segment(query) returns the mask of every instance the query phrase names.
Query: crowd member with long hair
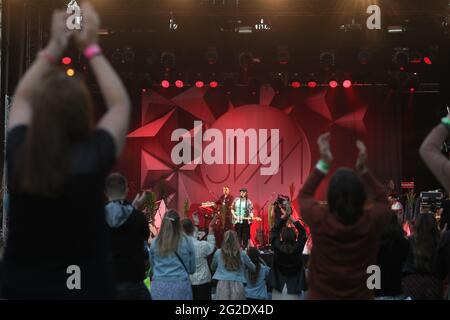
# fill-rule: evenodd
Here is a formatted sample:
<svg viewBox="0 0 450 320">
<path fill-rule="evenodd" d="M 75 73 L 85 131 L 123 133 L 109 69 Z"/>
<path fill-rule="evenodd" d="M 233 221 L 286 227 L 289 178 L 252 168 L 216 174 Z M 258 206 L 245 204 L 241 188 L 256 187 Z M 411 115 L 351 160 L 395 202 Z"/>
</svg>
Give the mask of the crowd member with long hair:
<svg viewBox="0 0 450 320">
<path fill-rule="evenodd" d="M 151 244 L 150 251 L 150 258 L 153 270 L 151 289 L 152 300 L 193 300 L 193 295 L 189 275 L 194 273 L 196 268 L 195 250 L 191 239 L 183 233 L 179 213 L 171 209 L 165 213 L 158 236 Z"/>
<path fill-rule="evenodd" d="M 83 29 L 73 33 L 66 28 L 66 16 L 64 11 L 56 11 L 53 15 L 50 43 L 41 52 L 18 84 L 14 97 L 8 123 L 7 160 L 10 197 L 8 239 L 5 250 L 1 276 L 4 297 L 10 299 L 105 299 L 113 296 L 103 201 L 104 180 L 122 150 L 129 124 L 130 106 L 128 94 L 118 76 L 102 53 L 98 43 L 99 17 L 91 5 L 86 2 L 82 4 L 83 18 Z M 95 75 L 108 109 L 95 126 L 94 123 L 90 93 L 80 78 L 67 76 L 64 71 L 55 67 L 73 35 L 88 61 Z M 39 245 L 38 251 L 30 248 L 30 238 Z"/>
<path fill-rule="evenodd" d="M 209 232 L 206 241 L 201 241 L 195 238 L 194 235 L 195 228 L 191 219 L 184 219 L 182 222 L 183 231 L 192 241 L 195 249 L 196 265 L 195 273 L 190 276 L 193 294 L 193 300 L 211 300 L 212 287 L 211 280 L 211 273 L 208 264 L 207 258 L 212 255 L 216 247 L 216 243 L 214 231 L 214 226 L 216 223 L 216 215 L 209 224 Z"/>
<path fill-rule="evenodd" d="M 289 213 L 283 211 L 283 215 L 277 219 L 274 226 L 271 231 L 271 245 L 274 252 L 272 269 L 269 277 L 269 281 L 272 287 L 272 300 L 299 300 L 302 294 L 306 289 L 306 279 L 303 261 L 303 251 L 306 241 L 306 232 L 299 221 L 295 221 Z M 294 229 L 286 226 L 287 221 L 291 221 L 298 232 L 298 237 Z"/>
<path fill-rule="evenodd" d="M 319 185 L 329 171 L 333 158 L 330 148 L 330 134 L 326 133 L 320 136 L 318 141 L 321 158 L 300 192 L 299 199 L 301 213 L 312 234 L 313 246 L 309 263 L 308 299 L 373 299 L 375 293 L 367 287 L 367 268 L 376 263 L 380 235 L 391 214 L 387 201 L 384 187 L 369 173 L 366 167 L 367 152 L 364 144 L 358 140 L 359 155 L 356 165 L 356 172 L 352 170 L 343 168 L 338 169 L 332 177 L 328 189 L 328 207 L 321 206 L 314 198 L 314 194 Z M 367 198 L 365 184 L 373 195 L 371 206 L 365 206 Z"/>
<path fill-rule="evenodd" d="M 409 244 L 404 231 L 400 223 L 396 214 L 392 213 L 389 221 L 383 231 L 381 238 L 377 260 L 377 264 L 381 271 L 381 287 L 375 291 L 376 299 L 383 300 L 400 300 L 405 298 L 402 288 L 402 273 L 409 251 Z"/>
<path fill-rule="evenodd" d="M 248 255 L 250 259 L 256 267 L 255 271 L 251 271 L 247 270 L 246 274 L 247 282 L 245 289 L 245 295 L 247 300 L 268 300 L 268 295 L 266 281 L 270 271 L 270 269 L 264 262 L 261 257 L 258 249 L 254 247 L 250 247 L 248 251 Z"/>
<path fill-rule="evenodd" d="M 232 230 L 227 230 L 224 235 L 224 238 L 221 249 L 217 250 L 214 254 L 211 268 L 214 272 L 213 279 L 218 280 L 216 291 L 216 300 L 245 300 L 245 289 L 244 287 L 247 281 L 245 275 L 246 268 L 247 269 L 255 273 L 256 267 L 245 252 L 241 250 L 240 242 L 236 232 Z"/>
<path fill-rule="evenodd" d="M 438 229 L 437 222 L 433 214 L 427 213 L 419 215 L 415 223 L 413 236 L 410 237 L 410 253 L 404 269 L 404 276 L 402 282 L 403 289 L 405 294 L 413 299 L 426 300 L 431 300 L 442 299 L 442 281 L 438 274 L 438 247 L 440 239 L 440 235 Z"/>
</svg>

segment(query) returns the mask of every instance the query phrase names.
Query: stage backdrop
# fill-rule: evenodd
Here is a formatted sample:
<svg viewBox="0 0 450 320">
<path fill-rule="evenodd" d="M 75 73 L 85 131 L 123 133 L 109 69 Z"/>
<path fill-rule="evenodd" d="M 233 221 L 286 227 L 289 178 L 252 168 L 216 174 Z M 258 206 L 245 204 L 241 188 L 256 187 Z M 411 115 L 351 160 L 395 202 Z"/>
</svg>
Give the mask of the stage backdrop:
<svg viewBox="0 0 450 320">
<path fill-rule="evenodd" d="M 230 93 L 221 88 L 156 89 L 142 93 L 141 106 L 134 106 L 134 123 L 129 134 L 126 148 L 117 168 L 127 176 L 130 182 L 130 196 L 143 189 L 156 191 L 159 199 L 164 199 L 168 207 L 176 208 L 182 213 L 186 200 L 190 205 L 208 201 L 215 201 L 221 195 L 222 187 L 228 185 L 233 196 L 239 195 L 239 188 L 246 187 L 255 207 L 255 213 L 267 218 L 267 205 L 279 194 L 288 195 L 293 201 L 295 213 L 298 214 L 297 194 L 319 158 L 316 141 L 321 132 L 332 131 L 332 149 L 335 159 L 333 167 L 342 166 L 353 167 L 357 153 L 355 141 L 361 138 L 368 146 L 370 168 L 381 181 L 386 182 L 391 179 L 399 183 L 401 171 L 401 114 L 393 95 L 386 88 L 316 89 L 285 89 L 277 93 L 269 86 L 261 86 L 257 91 L 251 92 L 246 88 L 236 88 Z M 327 178 L 319 189 L 317 194 L 318 200 L 326 200 Z"/>
</svg>

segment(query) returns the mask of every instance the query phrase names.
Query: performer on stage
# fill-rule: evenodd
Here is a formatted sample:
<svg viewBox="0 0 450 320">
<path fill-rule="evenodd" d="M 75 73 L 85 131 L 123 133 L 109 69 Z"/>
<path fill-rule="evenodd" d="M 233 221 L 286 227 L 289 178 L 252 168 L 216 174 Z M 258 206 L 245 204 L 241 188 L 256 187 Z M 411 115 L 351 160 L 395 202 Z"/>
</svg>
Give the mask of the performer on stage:
<svg viewBox="0 0 450 320">
<path fill-rule="evenodd" d="M 248 198 L 248 192 L 246 188 L 242 188 L 240 191 L 240 197 L 235 199 L 231 208 L 231 211 L 233 219 L 233 224 L 235 225 L 235 229 L 238 235 L 241 244 L 243 248 L 247 248 L 250 235 L 250 227 L 253 217 L 253 206 L 252 202 Z"/>
<path fill-rule="evenodd" d="M 232 229 L 231 208 L 233 201 L 234 197 L 230 193 L 230 188 L 227 186 L 223 186 L 223 195 L 216 201 L 216 205 L 218 216 L 220 223 L 216 226 L 215 230 L 216 244 L 219 249 L 222 243 L 224 233 L 228 230 Z"/>
</svg>

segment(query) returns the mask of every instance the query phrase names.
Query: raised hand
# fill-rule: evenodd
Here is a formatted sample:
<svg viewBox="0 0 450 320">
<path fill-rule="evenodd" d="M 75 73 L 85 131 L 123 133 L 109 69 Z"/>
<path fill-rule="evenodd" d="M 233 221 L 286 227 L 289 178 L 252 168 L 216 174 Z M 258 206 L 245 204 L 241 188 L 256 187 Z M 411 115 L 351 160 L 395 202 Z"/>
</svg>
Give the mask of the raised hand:
<svg viewBox="0 0 450 320">
<path fill-rule="evenodd" d="M 144 192 L 143 191 L 140 195 L 139 192 L 135 197 L 132 203 L 132 206 L 137 209 L 141 211 L 145 202 L 146 197 L 146 193 Z"/>
<path fill-rule="evenodd" d="M 81 32 L 75 32 L 75 38 L 80 48 L 83 49 L 87 47 L 98 43 L 98 31 L 100 27 L 100 19 L 96 11 L 92 5 L 88 2 L 82 2 L 81 8 L 83 20 Z"/>
<path fill-rule="evenodd" d="M 70 38 L 72 34 L 71 30 L 67 30 L 66 23 L 67 16 L 65 12 L 61 10 L 55 10 L 52 17 L 51 35 L 51 39 L 47 48 L 49 53 L 56 58 L 59 58 L 67 47 Z"/>
<path fill-rule="evenodd" d="M 330 145 L 330 138 L 331 134 L 329 132 L 323 134 L 319 136 L 318 141 L 319 150 L 321 155 L 321 159 L 328 164 L 331 164 L 333 160 L 333 156 L 331 152 Z"/>
<path fill-rule="evenodd" d="M 355 167 L 357 172 L 360 174 L 362 174 L 366 173 L 368 169 L 367 168 L 366 164 L 367 158 L 367 149 L 365 145 L 362 141 L 358 140 L 356 143 L 357 149 L 358 147 L 359 152 Z"/>
</svg>

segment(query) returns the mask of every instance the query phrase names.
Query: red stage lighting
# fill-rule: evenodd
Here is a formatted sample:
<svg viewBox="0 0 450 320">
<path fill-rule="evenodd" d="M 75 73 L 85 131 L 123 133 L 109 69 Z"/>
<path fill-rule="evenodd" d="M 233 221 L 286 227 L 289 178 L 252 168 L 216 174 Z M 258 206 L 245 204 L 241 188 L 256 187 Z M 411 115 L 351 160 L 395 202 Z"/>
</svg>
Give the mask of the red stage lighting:
<svg viewBox="0 0 450 320">
<path fill-rule="evenodd" d="M 332 88 L 336 88 L 338 86 L 338 82 L 334 80 L 332 80 L 329 82 L 329 86 Z"/>
<path fill-rule="evenodd" d="M 147 91 L 146 87 L 145 89 L 144 87 L 142 90 L 142 93 L 146 93 Z"/>
<path fill-rule="evenodd" d="M 170 82 L 167 80 L 162 80 L 161 82 L 161 86 L 164 88 L 169 88 L 170 86 Z"/>
<path fill-rule="evenodd" d="M 425 58 L 424 56 L 424 60 L 423 58 L 425 64 L 430 65 L 432 65 L 432 61 L 430 57 L 426 56 Z"/>
<path fill-rule="evenodd" d="M 209 85 L 210 85 L 211 88 L 217 88 L 218 86 L 218 82 L 216 81 L 211 81 Z"/>
<path fill-rule="evenodd" d="M 301 87 L 301 83 L 298 81 L 293 81 L 291 84 L 292 88 L 299 88 Z"/>
<path fill-rule="evenodd" d="M 317 86 L 317 82 L 315 81 L 309 81 L 307 84 L 309 88 L 316 88 Z"/>
<path fill-rule="evenodd" d="M 71 64 L 72 63 L 72 59 L 71 58 L 66 56 L 67 57 L 63 57 L 61 61 L 62 61 L 62 64 L 67 65 Z"/>
<path fill-rule="evenodd" d="M 195 84 L 195 86 L 198 88 L 203 88 L 204 86 L 204 82 L 199 80 L 200 81 L 196 81 Z"/>
<path fill-rule="evenodd" d="M 352 81 L 350 80 L 344 80 L 343 83 L 343 87 L 347 89 L 351 87 L 352 85 Z"/>
<path fill-rule="evenodd" d="M 185 83 L 181 80 L 176 80 L 175 82 L 175 86 L 178 88 L 183 88 L 184 84 Z"/>
<path fill-rule="evenodd" d="M 413 87 L 410 88 L 410 93 L 414 93 L 415 92 L 415 88 Z"/>
</svg>

